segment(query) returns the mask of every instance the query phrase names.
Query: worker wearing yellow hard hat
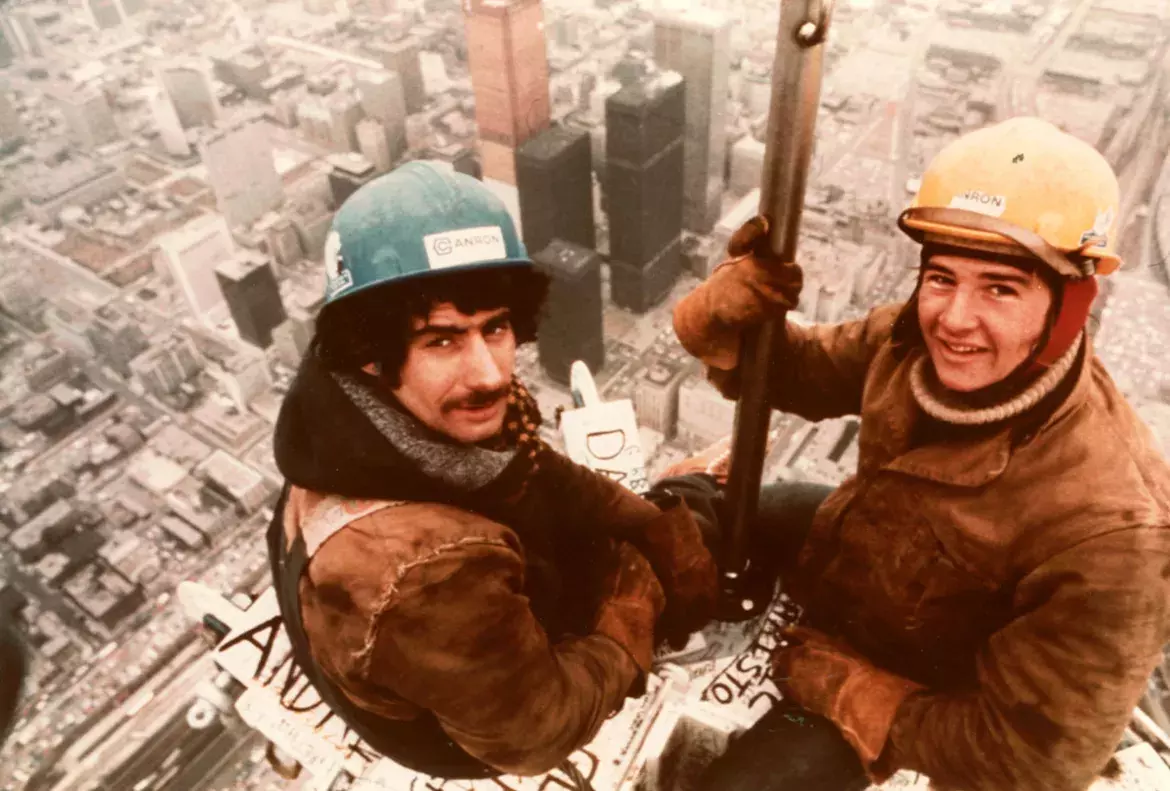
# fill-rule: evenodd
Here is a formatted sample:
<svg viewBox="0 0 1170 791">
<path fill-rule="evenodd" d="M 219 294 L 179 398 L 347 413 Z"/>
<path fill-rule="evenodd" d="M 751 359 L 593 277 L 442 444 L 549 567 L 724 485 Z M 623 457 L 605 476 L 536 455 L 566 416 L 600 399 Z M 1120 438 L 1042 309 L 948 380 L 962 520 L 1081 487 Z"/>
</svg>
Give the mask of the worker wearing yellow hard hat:
<svg viewBox="0 0 1170 791">
<path fill-rule="evenodd" d="M 806 613 L 773 654 L 772 673 L 786 699 L 712 766 L 701 786 L 722 789 L 859 789 L 902 768 L 926 774 L 940 788 L 974 791 L 1080 791 L 1104 770 L 1170 634 L 1170 468 L 1094 353 L 1085 327 L 1100 277 L 1118 269 L 1119 188 L 1110 166 L 1092 147 L 1037 118 L 1017 118 L 966 135 L 941 150 L 923 175 L 920 191 L 897 224 L 922 246 L 917 286 L 907 303 L 876 307 L 863 319 L 835 325 L 787 324 L 786 338 L 768 374 L 770 405 L 813 421 L 860 415 L 857 473 L 835 489 L 807 484 L 765 483 L 754 530 L 765 551 L 753 560 L 783 572 L 783 587 Z M 774 259 L 767 244 L 767 218 L 756 218 L 732 238 L 729 261 L 677 305 L 674 326 L 684 346 L 707 364 L 709 376 L 729 398 L 740 392 L 738 349 L 744 330 L 798 307 L 802 276 L 799 265 Z M 700 462 L 676 469 L 675 487 L 718 489 Z"/>
<path fill-rule="evenodd" d="M 1109 275 L 1122 264 L 1116 252 L 1119 204 L 1119 183 L 1105 159 L 1092 146 L 1036 118 L 1020 118 L 970 134 L 940 152 L 924 175 L 914 203 L 898 218 L 901 229 L 928 248 L 933 245 L 952 246 L 1014 258 L 1022 254 L 1037 259 L 1051 270 L 1058 298 L 1045 346 L 1036 350 L 1036 365 L 1051 365 L 1078 336 L 1097 291 L 1095 275 Z"/>
</svg>

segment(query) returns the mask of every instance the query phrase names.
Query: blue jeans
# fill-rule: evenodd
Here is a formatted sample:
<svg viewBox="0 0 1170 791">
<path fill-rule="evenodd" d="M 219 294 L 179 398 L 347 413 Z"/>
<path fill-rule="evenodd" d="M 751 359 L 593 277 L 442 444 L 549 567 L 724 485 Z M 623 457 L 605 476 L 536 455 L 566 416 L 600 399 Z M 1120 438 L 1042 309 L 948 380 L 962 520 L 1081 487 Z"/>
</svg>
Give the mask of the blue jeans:
<svg viewBox="0 0 1170 791">
<path fill-rule="evenodd" d="M 830 721 L 792 705 L 781 704 L 733 741 L 727 752 L 715 760 L 704 773 L 696 788 L 702 791 L 864 791 L 870 783 L 855 752 Z"/>
<path fill-rule="evenodd" d="M 790 704 L 781 704 L 733 742 L 727 752 L 712 763 L 695 787 L 703 791 L 861 791 L 869 786 L 869 781 L 856 754 L 831 721 Z M 776 483 L 762 487 L 753 534 L 752 561 L 772 575 L 792 569 L 807 536 L 815 513 L 832 488 L 812 483 Z"/>
</svg>

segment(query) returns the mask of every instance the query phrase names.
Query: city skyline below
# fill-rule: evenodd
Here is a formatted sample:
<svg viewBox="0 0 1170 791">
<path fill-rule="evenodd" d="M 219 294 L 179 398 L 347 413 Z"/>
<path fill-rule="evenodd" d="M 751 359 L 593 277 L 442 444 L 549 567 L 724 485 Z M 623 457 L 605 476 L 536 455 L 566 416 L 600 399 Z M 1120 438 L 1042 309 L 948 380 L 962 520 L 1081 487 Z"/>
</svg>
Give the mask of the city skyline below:
<svg viewBox="0 0 1170 791">
<path fill-rule="evenodd" d="M 263 791 L 296 787 L 267 768 L 262 741 L 233 714 L 234 681 L 216 672 L 207 642 L 176 599 L 180 581 L 196 582 L 241 605 L 270 585 L 264 532 L 283 481 L 273 456 L 272 431 L 324 301 L 324 257 L 334 213 L 361 186 L 405 162 L 424 159 L 481 181 L 508 207 L 532 258 L 552 283 L 538 341 L 517 350 L 517 370 L 545 417 L 541 436 L 563 451 L 556 415 L 573 405 L 568 372 L 574 359 L 588 362 L 603 400 L 632 402 L 650 477 L 730 434 L 735 406 L 718 393 L 673 335 L 672 306 L 723 261 L 731 234 L 759 210 L 778 12 L 775 0 L 306 0 L 72 0 L 68 3 L 11 0 L 0 7 L 0 482 L 0 610 L 19 614 L 33 662 L 19 721 L 0 759 L 0 791 Z M 859 319 L 875 306 L 907 299 L 917 283 L 918 249 L 894 225 L 934 154 L 960 135 L 1010 117 L 1037 114 L 1101 150 L 1121 181 L 1119 248 L 1126 267 L 1105 281 L 1091 321 L 1095 354 L 1170 454 L 1170 6 L 1158 0 L 839 0 L 830 37 L 797 258 L 806 273 L 796 323 L 832 323 Z M 808 421 L 776 413 L 765 478 L 839 484 L 858 463 L 858 420 Z M 691 700 L 698 743 L 755 712 L 745 685 L 724 708 Z"/>
</svg>

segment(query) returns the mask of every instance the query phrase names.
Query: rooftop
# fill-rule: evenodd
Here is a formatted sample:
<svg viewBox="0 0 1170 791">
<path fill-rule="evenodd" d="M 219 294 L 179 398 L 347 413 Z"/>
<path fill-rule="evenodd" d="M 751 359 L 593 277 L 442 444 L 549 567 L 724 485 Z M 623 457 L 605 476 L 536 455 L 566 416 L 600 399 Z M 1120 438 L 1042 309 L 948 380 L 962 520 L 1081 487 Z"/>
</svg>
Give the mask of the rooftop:
<svg viewBox="0 0 1170 791">
<path fill-rule="evenodd" d="M 83 156 L 75 156 L 52 168 L 42 166 L 36 169 L 36 175 L 28 183 L 26 190 L 26 199 L 35 204 L 45 204 L 63 196 L 80 187 L 116 173 L 117 169 L 108 163 L 98 162 Z"/>
<path fill-rule="evenodd" d="M 329 165 L 336 169 L 354 176 L 368 176 L 374 172 L 375 166 L 365 157 L 357 153 L 348 152 L 329 155 L 326 159 Z"/>
<path fill-rule="evenodd" d="M 248 250 L 237 250 L 235 255 L 219 264 L 216 268 L 217 273 L 236 281 L 241 281 L 253 272 L 268 265 L 267 259 L 258 253 Z"/>
</svg>

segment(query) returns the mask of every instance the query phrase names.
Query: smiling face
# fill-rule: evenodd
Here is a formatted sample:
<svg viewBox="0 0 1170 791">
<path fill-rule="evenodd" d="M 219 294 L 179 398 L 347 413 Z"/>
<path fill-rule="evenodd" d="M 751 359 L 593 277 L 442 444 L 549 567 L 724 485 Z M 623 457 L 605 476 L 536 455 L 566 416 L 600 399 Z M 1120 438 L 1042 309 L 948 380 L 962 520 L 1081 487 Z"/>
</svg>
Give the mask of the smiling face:
<svg viewBox="0 0 1170 791">
<path fill-rule="evenodd" d="M 1009 265 L 955 255 L 933 255 L 924 265 L 917 305 L 920 327 L 939 380 L 948 389 L 960 392 L 971 392 L 1001 381 L 1027 359 L 1043 335 L 1053 296 L 1047 284 L 1037 275 Z"/>
<path fill-rule="evenodd" d="M 462 313 L 452 303 L 442 303 L 435 306 L 425 318 L 415 317 L 398 386 L 392 392 L 402 405 L 427 426 L 460 442 L 476 443 L 497 435 L 502 429 L 515 361 L 516 343 L 507 308 L 479 311 L 470 316 Z"/>
</svg>

